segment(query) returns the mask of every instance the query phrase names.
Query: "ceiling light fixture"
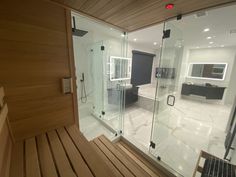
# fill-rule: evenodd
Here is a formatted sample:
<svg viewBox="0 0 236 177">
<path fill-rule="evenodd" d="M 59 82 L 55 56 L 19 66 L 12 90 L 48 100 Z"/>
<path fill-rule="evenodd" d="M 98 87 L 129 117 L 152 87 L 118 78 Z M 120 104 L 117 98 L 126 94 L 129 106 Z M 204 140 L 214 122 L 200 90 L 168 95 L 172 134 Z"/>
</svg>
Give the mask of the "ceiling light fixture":
<svg viewBox="0 0 236 177">
<path fill-rule="evenodd" d="M 125 35 L 123 34 L 121 34 L 121 37 L 125 37 Z"/>
<path fill-rule="evenodd" d="M 168 4 L 167 5 L 166 3 L 165 8 L 169 10 L 174 8 L 174 4 L 170 3 Z"/>
<path fill-rule="evenodd" d="M 211 30 L 208 28 L 206 28 L 202 31 L 207 32 Z"/>
<path fill-rule="evenodd" d="M 157 42 L 154 42 L 153 45 L 157 45 Z"/>
<path fill-rule="evenodd" d="M 135 38 L 132 40 L 137 41 L 137 39 Z"/>
<path fill-rule="evenodd" d="M 198 46 L 195 48 L 199 49 L 199 46 Z"/>
<path fill-rule="evenodd" d="M 223 45 L 219 46 L 222 47 L 226 47 Z"/>
<path fill-rule="evenodd" d="M 208 36 L 207 39 L 212 39 L 212 37 L 210 36 Z"/>
<path fill-rule="evenodd" d="M 215 42 L 210 41 L 212 42 L 209 42 L 209 44 L 213 44 Z"/>
</svg>

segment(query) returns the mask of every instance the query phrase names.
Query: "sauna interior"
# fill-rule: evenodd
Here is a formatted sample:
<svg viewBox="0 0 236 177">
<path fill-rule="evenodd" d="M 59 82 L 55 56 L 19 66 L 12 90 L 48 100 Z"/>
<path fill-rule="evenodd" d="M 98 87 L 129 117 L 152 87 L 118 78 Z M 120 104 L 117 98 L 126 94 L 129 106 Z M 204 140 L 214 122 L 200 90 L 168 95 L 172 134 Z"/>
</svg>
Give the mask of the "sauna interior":
<svg viewBox="0 0 236 177">
<path fill-rule="evenodd" d="M 236 79 L 236 0 L 230 0 L 149 0 L 145 1 L 123 0 L 16 0 L 1 0 L 0 5 L 0 177 L 223 177 L 236 177 Z"/>
</svg>

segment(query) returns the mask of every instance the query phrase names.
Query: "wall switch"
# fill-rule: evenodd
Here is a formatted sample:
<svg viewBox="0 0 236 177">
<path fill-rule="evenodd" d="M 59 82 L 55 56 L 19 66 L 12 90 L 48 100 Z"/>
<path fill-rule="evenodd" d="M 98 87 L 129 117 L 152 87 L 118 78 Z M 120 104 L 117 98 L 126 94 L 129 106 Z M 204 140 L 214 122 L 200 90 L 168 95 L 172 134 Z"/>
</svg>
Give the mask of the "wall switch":
<svg viewBox="0 0 236 177">
<path fill-rule="evenodd" d="M 73 87 L 72 78 L 70 77 L 65 77 L 67 78 L 62 78 L 62 90 L 64 94 L 69 94 L 73 93 Z"/>
</svg>

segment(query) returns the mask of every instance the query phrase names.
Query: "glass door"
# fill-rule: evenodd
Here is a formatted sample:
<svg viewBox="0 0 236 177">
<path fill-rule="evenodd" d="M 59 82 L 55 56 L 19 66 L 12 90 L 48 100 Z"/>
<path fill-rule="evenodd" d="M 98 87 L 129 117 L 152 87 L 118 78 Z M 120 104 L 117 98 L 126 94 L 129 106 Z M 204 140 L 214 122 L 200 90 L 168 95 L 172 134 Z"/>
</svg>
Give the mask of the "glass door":
<svg viewBox="0 0 236 177">
<path fill-rule="evenodd" d="M 92 45 L 91 51 L 92 53 L 92 61 L 91 63 L 92 67 L 92 71 L 93 91 L 93 114 L 98 118 L 103 118 L 104 114 L 104 79 L 103 75 L 104 71 L 103 61 L 104 57 L 104 51 L 102 47 L 103 47 L 103 41 L 99 42 L 98 42 Z"/>
<path fill-rule="evenodd" d="M 115 131 L 117 132 L 117 135 L 123 132 L 123 110 L 125 102 L 124 95 L 125 90 L 126 82 L 124 74 L 126 69 L 126 63 L 127 65 L 125 58 L 126 40 L 123 38 L 116 42 L 115 42 L 111 40 L 104 41 L 104 49 L 105 47 L 104 53 L 105 57 L 104 64 L 104 100 L 104 107 L 105 113 L 103 117 L 103 121 Z"/>
<path fill-rule="evenodd" d="M 118 53 L 114 53 L 113 48 L 116 49 L 115 47 L 122 48 L 124 44 L 122 42 L 118 43 L 113 47 L 112 43 L 108 41 L 103 41 L 95 43 L 92 47 L 92 53 L 93 62 L 92 60 L 93 76 L 94 103 L 93 107 L 94 115 L 102 121 L 107 128 L 117 135 L 123 131 L 123 121 L 124 99 L 124 95 L 126 82 L 123 80 L 125 71 L 128 70 L 127 61 L 123 56 L 124 55 L 122 50 Z M 111 79 L 111 76 L 114 71 L 116 79 Z M 111 55 L 118 55 L 114 56 Z"/>
<path fill-rule="evenodd" d="M 181 66 L 182 62 L 183 46 L 182 32 L 171 22 L 166 22 L 164 26 L 164 33 L 161 52 L 159 66 L 157 70 L 157 86 L 155 100 L 155 107 L 153 119 L 152 131 L 151 138 L 150 153 L 163 162 L 170 166 L 177 172 L 180 167 L 178 161 L 178 154 L 176 153 L 175 138 L 173 135 L 172 124 L 175 124 L 178 120 L 176 117 L 175 105 L 177 104 L 178 100 L 177 92 L 179 83 L 180 71 Z"/>
</svg>

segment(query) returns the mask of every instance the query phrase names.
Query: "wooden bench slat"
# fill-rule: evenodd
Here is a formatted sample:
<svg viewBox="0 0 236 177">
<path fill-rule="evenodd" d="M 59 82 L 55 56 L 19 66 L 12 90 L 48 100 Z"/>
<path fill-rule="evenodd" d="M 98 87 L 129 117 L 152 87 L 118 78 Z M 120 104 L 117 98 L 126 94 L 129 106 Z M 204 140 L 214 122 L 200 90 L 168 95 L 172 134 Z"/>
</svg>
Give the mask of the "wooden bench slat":
<svg viewBox="0 0 236 177">
<path fill-rule="evenodd" d="M 78 176 L 83 177 L 93 177 L 93 175 L 87 165 L 84 161 L 79 152 L 77 148 L 76 148 L 74 144 L 67 133 L 64 128 L 59 128 L 61 129 L 57 129 L 57 131 L 64 147 L 76 172 Z"/>
<path fill-rule="evenodd" d="M 101 159 L 98 154 L 96 154 L 95 150 L 91 147 L 89 143 L 81 133 L 78 128 L 77 126 L 70 126 L 66 128 L 68 129 L 67 130 L 72 139 L 74 143 L 77 147 L 85 160 L 89 166 L 90 169 L 92 170 L 93 174 L 96 174 L 96 177 L 110 177 L 115 176 L 105 163 L 101 163 Z"/>
<path fill-rule="evenodd" d="M 7 103 L 6 105 L 5 103 L 2 109 L 0 109 L 0 133 L 2 130 L 2 128 L 5 123 L 7 117 L 8 111 Z"/>
<path fill-rule="evenodd" d="M 41 177 L 39 164 L 36 143 L 34 136 L 33 138 L 32 138 L 25 140 L 25 154 L 26 170 L 26 177 Z"/>
<path fill-rule="evenodd" d="M 120 153 L 111 143 L 105 136 L 100 136 L 99 138 L 102 143 L 105 144 L 106 147 L 112 152 L 133 174 L 138 177 L 143 177 L 148 176 L 146 177 L 150 176 L 143 170 L 139 168 L 140 167 L 136 165 L 138 164 L 136 164 L 131 160 L 125 156 Z"/>
<path fill-rule="evenodd" d="M 115 166 L 110 161 L 106 156 L 93 141 L 89 143 L 91 144 L 91 145 L 100 156 L 104 162 L 105 163 L 106 163 L 108 167 L 112 170 L 115 176 L 116 177 L 123 177 L 123 176 Z"/>
<path fill-rule="evenodd" d="M 128 150 L 121 144 L 119 144 L 121 143 L 117 144 L 118 148 L 119 151 L 125 155 L 129 157 L 136 163 L 138 163 L 136 164 L 140 166 L 140 168 L 141 168 L 147 172 L 151 177 L 160 177 L 155 173 L 148 167 L 139 159 L 133 154 Z"/>
<path fill-rule="evenodd" d="M 161 177 L 163 177 L 167 175 L 163 173 L 163 171 L 152 164 L 150 163 L 152 162 L 150 162 L 141 155 L 134 150 L 131 148 L 133 147 L 131 147 L 124 142 L 123 141 L 119 141 L 120 146 L 121 145 L 137 158 L 138 158 L 140 162 L 141 162 L 146 166 L 157 175 Z"/>
<path fill-rule="evenodd" d="M 129 169 L 127 169 L 125 165 L 111 152 L 110 151 L 97 137 L 94 141 L 93 139 L 94 142 L 101 150 L 108 158 L 110 161 L 110 163 L 113 163 L 116 167 L 123 175 L 124 176 L 130 177 L 134 177 L 134 176 Z"/>
<path fill-rule="evenodd" d="M 19 142 L 16 142 L 13 147 L 12 151 L 11 160 L 10 173 L 10 177 L 24 177 L 24 147 L 23 141 Z"/>
<path fill-rule="evenodd" d="M 0 150 L 1 148 L 0 155 L 0 170 L 1 172 L 1 168 L 5 162 L 4 161 L 5 151 L 7 150 L 8 146 L 8 139 L 10 138 L 8 130 L 7 123 L 5 122 L 3 126 L 1 131 L 0 132 Z"/>
<path fill-rule="evenodd" d="M 58 136 L 57 135 L 56 131 L 51 131 L 47 133 L 48 135 L 49 141 L 53 154 L 57 167 L 61 177 L 76 177 L 76 175 L 73 170 L 68 159 L 61 143 Z"/>
<path fill-rule="evenodd" d="M 0 166 L 0 176 L 7 177 L 9 177 L 9 173 L 10 167 L 11 157 L 10 159 L 11 155 L 12 143 L 10 138 L 9 137 L 8 135 L 7 143 L 6 143 L 7 145 L 4 151 L 4 160 L 5 160 L 2 166 Z"/>
<path fill-rule="evenodd" d="M 39 160 L 40 165 L 42 174 L 43 177 L 58 177 L 57 171 L 54 163 L 52 155 L 50 149 L 47 139 L 46 135 L 44 134 L 42 134 L 36 137 L 36 138 L 38 146 Z"/>
</svg>

